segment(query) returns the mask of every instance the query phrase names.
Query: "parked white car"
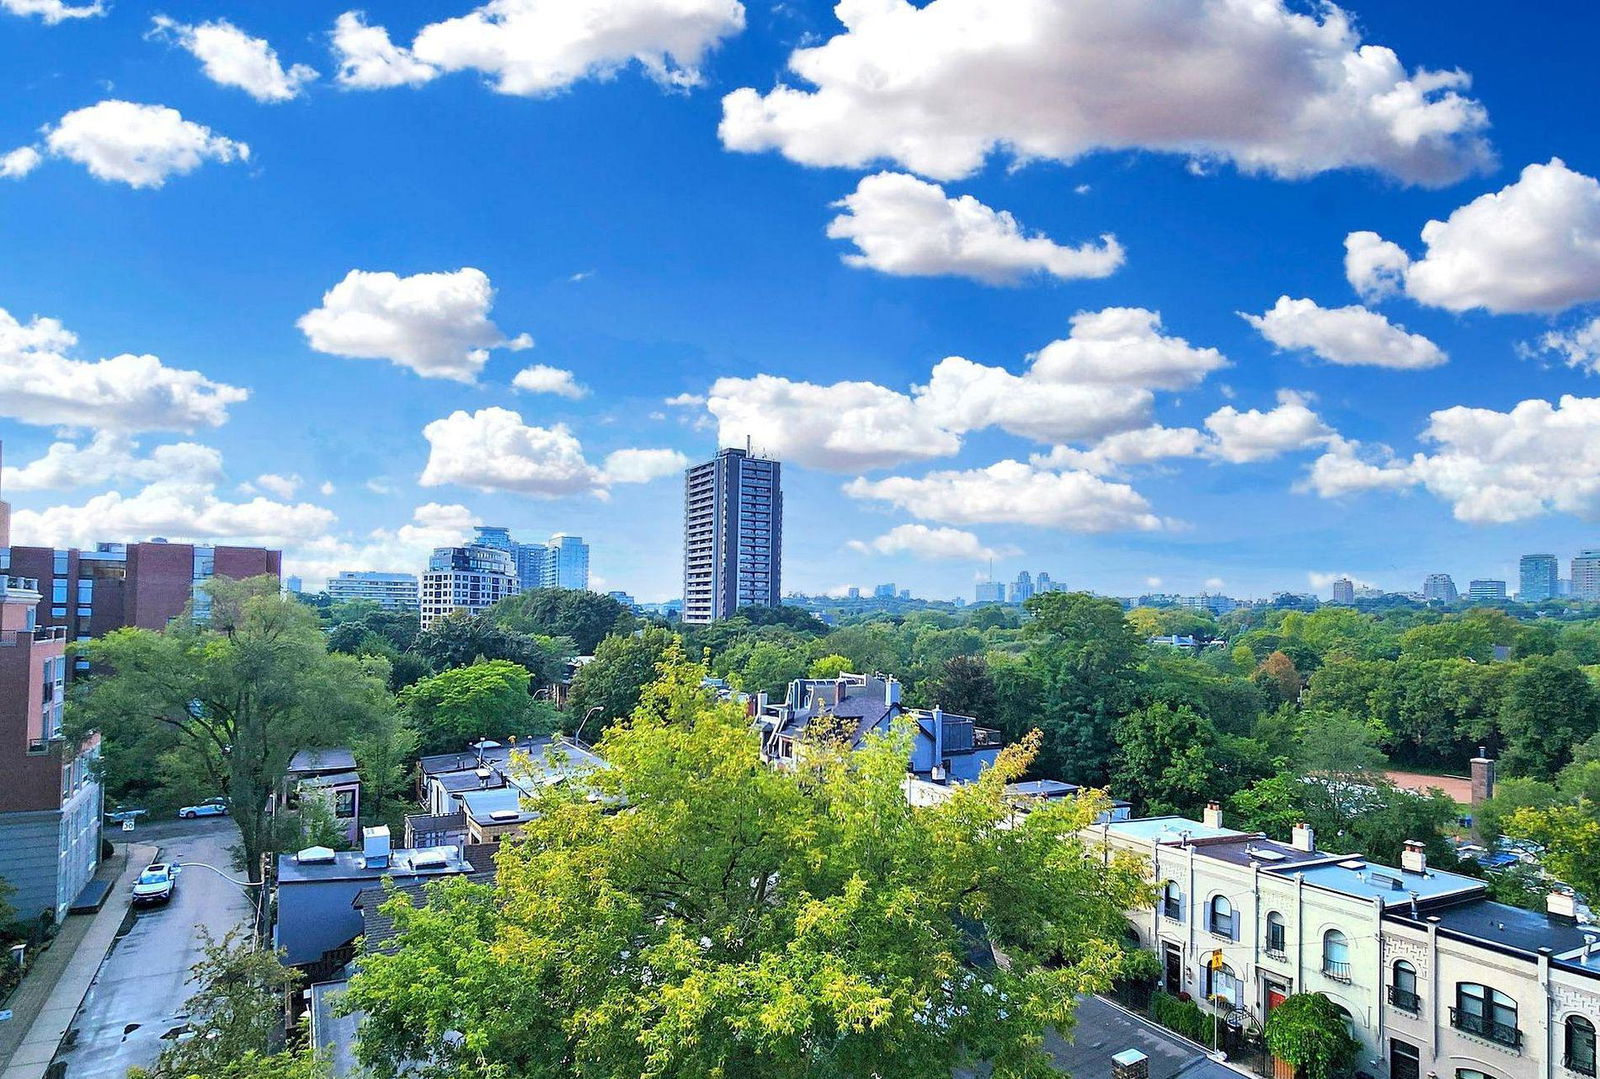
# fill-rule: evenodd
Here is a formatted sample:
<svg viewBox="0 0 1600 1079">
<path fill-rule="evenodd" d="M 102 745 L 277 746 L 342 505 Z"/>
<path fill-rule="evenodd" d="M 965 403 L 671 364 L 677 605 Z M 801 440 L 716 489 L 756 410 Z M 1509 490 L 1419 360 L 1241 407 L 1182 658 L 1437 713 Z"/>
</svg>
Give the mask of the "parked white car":
<svg viewBox="0 0 1600 1079">
<path fill-rule="evenodd" d="M 209 799 L 195 805 L 181 807 L 177 814 L 180 819 L 194 819 L 200 817 L 228 815 L 228 809 L 224 799 L 219 797 Z"/>
<path fill-rule="evenodd" d="M 176 867 L 163 863 L 154 863 L 146 866 L 132 886 L 132 901 L 134 905 L 163 904 L 170 902 L 176 885 Z"/>
</svg>

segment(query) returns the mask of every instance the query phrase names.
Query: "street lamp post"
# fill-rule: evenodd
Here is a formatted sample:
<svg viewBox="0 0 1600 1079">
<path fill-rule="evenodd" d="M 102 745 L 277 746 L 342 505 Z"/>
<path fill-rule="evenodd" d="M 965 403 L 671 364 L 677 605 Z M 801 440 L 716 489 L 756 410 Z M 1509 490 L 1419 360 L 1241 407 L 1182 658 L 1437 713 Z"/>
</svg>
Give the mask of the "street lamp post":
<svg viewBox="0 0 1600 1079">
<path fill-rule="evenodd" d="M 581 732 L 591 716 L 595 713 L 603 710 L 603 706 L 598 705 L 590 707 L 586 712 L 584 716 L 573 736 L 574 743 L 577 744 L 581 743 Z"/>
</svg>

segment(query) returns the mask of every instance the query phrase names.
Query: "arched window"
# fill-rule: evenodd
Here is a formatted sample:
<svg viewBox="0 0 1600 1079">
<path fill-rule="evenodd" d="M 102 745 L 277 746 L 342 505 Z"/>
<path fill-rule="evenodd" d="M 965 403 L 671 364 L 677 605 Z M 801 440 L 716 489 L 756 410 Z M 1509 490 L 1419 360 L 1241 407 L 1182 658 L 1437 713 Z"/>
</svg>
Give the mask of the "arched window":
<svg viewBox="0 0 1600 1079">
<path fill-rule="evenodd" d="M 1496 1079 L 1496 1077 L 1482 1071 L 1469 1069 L 1457 1069 L 1455 1073 L 1456 1079 Z"/>
<path fill-rule="evenodd" d="M 1206 968 L 1208 984 L 1207 996 L 1214 1000 L 1219 998 L 1229 1006 L 1240 1007 L 1242 1000 L 1242 985 L 1232 968 L 1225 964 L 1216 970 Z"/>
<path fill-rule="evenodd" d="M 1417 975 L 1414 966 L 1404 959 L 1395 961 L 1392 968 L 1392 979 L 1388 995 L 1390 1003 L 1397 1008 L 1414 1014 L 1420 1011 L 1420 999 L 1417 993 Z"/>
<path fill-rule="evenodd" d="M 1596 1029 L 1594 1023 L 1583 1016 L 1573 1015 L 1565 1019 L 1565 1049 L 1564 1064 L 1567 1069 L 1588 1076 L 1596 1076 Z"/>
<path fill-rule="evenodd" d="M 1513 1048 L 1520 1047 L 1523 1033 L 1517 1028 L 1518 1012 L 1515 1000 L 1501 991 L 1476 983 L 1457 983 L 1457 1005 L 1451 1011 L 1451 1024 L 1457 1029 Z"/>
<path fill-rule="evenodd" d="M 1275 911 L 1267 915 L 1265 950 L 1271 956 L 1281 959 L 1286 958 L 1286 924 L 1282 915 Z"/>
<path fill-rule="evenodd" d="M 1325 975 L 1336 981 L 1347 982 L 1351 981 L 1351 972 L 1348 937 L 1339 929 L 1328 929 L 1323 938 L 1323 957 L 1322 970 Z"/>
<path fill-rule="evenodd" d="M 1209 922 L 1208 927 L 1211 933 L 1232 940 L 1236 939 L 1234 913 L 1228 898 L 1219 895 L 1212 899 L 1209 906 Z"/>
<path fill-rule="evenodd" d="M 1176 882 L 1168 880 L 1162 887 L 1162 913 L 1165 918 L 1177 921 L 1182 921 L 1182 891 Z"/>
</svg>

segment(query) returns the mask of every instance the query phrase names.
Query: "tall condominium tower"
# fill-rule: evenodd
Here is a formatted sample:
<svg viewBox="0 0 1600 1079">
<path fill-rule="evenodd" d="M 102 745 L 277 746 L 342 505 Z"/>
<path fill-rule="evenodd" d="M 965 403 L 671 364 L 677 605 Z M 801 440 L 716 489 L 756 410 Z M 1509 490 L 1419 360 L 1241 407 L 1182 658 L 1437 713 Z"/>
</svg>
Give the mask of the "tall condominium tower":
<svg viewBox="0 0 1600 1079">
<path fill-rule="evenodd" d="M 587 590 L 589 585 L 589 547 L 580 536 L 558 533 L 551 537 L 546 552 L 543 574 L 544 587 L 580 590 Z"/>
<path fill-rule="evenodd" d="M 421 582 L 421 625 L 425 630 L 435 620 L 457 611 L 476 614 L 518 591 L 511 553 L 502 549 L 475 545 L 435 548 Z"/>
<path fill-rule="evenodd" d="M 1425 601 L 1449 604 L 1457 602 L 1459 597 L 1455 583 L 1448 573 L 1434 573 L 1428 575 L 1425 579 L 1422 592 Z"/>
<path fill-rule="evenodd" d="M 1574 598 L 1590 601 L 1600 601 L 1600 549 L 1585 549 L 1571 559 L 1571 593 Z"/>
<path fill-rule="evenodd" d="M 1518 597 L 1523 603 L 1540 602 L 1555 597 L 1559 589 L 1559 566 L 1557 558 L 1552 554 L 1529 554 L 1521 557 L 1519 565 L 1519 584 Z"/>
<path fill-rule="evenodd" d="M 685 470 L 684 569 L 684 623 L 703 624 L 727 617 L 743 606 L 779 606 L 781 590 L 782 508 L 781 463 L 752 455 L 748 449 L 723 449 L 710 461 Z"/>
</svg>

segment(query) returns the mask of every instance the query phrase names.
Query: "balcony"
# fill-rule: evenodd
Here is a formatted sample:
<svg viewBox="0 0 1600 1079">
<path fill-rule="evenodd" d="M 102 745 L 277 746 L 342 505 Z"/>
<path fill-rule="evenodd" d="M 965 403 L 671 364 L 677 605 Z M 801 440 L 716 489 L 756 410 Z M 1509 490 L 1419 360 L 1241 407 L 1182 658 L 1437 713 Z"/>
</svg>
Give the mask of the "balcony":
<svg viewBox="0 0 1600 1079">
<path fill-rule="evenodd" d="M 1209 918 L 1208 930 L 1214 936 L 1227 941 L 1236 941 L 1233 916 L 1218 916 L 1214 914 Z"/>
<path fill-rule="evenodd" d="M 1331 980 L 1345 984 L 1349 984 L 1352 980 L 1351 971 L 1351 964 L 1347 961 L 1337 961 L 1325 959 L 1322 965 L 1322 974 Z"/>
<path fill-rule="evenodd" d="M 1484 1016 L 1452 1007 L 1450 1011 L 1451 1026 L 1456 1029 L 1488 1040 L 1509 1048 L 1520 1049 L 1523 1038 L 1522 1032 L 1514 1026 L 1496 1022 Z"/>
<path fill-rule="evenodd" d="M 1270 959 L 1280 962 L 1287 962 L 1288 958 L 1285 948 L 1268 944 L 1264 949 L 1264 954 Z"/>
<path fill-rule="evenodd" d="M 1387 998 L 1390 1005 L 1400 1010 L 1413 1014 L 1420 1014 L 1420 997 L 1416 992 L 1395 986 L 1389 986 L 1387 992 Z"/>
</svg>

